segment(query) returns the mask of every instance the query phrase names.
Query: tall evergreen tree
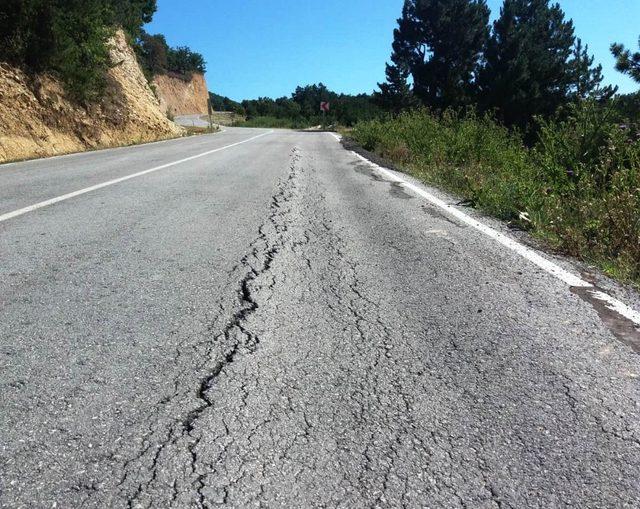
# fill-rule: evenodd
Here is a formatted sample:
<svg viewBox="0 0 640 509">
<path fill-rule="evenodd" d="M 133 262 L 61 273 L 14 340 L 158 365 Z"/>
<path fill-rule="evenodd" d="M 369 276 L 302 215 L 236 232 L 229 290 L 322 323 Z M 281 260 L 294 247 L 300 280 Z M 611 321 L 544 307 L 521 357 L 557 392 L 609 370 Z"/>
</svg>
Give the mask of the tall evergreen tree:
<svg viewBox="0 0 640 509">
<path fill-rule="evenodd" d="M 487 47 L 486 62 L 480 81 L 484 105 L 495 110 L 500 118 L 507 124 L 526 128 L 536 115 L 549 116 L 568 100 L 574 76 L 571 62 L 575 40 L 573 22 L 565 20 L 564 13 L 558 4 L 549 5 L 549 0 L 505 0 L 500 17 L 495 21 L 492 36 Z"/>
<path fill-rule="evenodd" d="M 462 106 L 472 101 L 476 76 L 489 31 L 489 11 L 485 0 L 406 0 L 398 28 L 395 33 L 392 60 L 393 64 L 388 69 L 388 91 L 396 95 L 406 91 L 406 77 L 413 76 L 414 93 L 424 104 L 437 109 Z"/>
<path fill-rule="evenodd" d="M 635 81 L 640 83 L 640 52 L 633 53 L 624 47 L 624 45 L 615 43 L 611 46 L 611 50 L 617 61 L 616 66 L 617 70 L 632 77 Z M 640 38 L 638 43 L 640 47 Z"/>
<path fill-rule="evenodd" d="M 374 93 L 374 98 L 377 104 L 385 110 L 397 114 L 412 107 L 414 103 L 413 93 L 408 82 L 409 74 L 408 67 L 395 64 L 386 64 L 386 82 L 378 84 L 380 91 Z"/>
<path fill-rule="evenodd" d="M 393 51 L 391 57 L 391 63 L 386 64 L 386 82 L 377 84 L 381 91 L 374 93 L 374 99 L 380 107 L 395 114 L 417 105 L 409 81 L 410 73 L 410 55 L 411 55 L 408 29 L 409 11 L 412 2 L 405 1 L 402 17 L 398 21 L 398 27 L 394 31 Z"/>
<path fill-rule="evenodd" d="M 582 41 L 579 37 L 576 41 L 573 52 L 573 56 L 570 62 L 572 74 L 571 87 L 570 93 L 573 98 L 580 99 L 594 98 L 601 100 L 609 99 L 617 92 L 617 87 L 607 86 L 602 88 L 602 83 L 604 79 L 602 72 L 602 65 L 594 66 L 594 56 L 590 55 L 588 45 L 583 45 Z"/>
<path fill-rule="evenodd" d="M 417 57 L 413 62 L 414 91 L 426 104 L 439 109 L 462 106 L 474 101 L 476 80 L 482 55 L 489 35 L 489 20 L 490 12 L 485 0 L 416 0 L 414 13 L 416 26 L 414 32 L 417 36 Z"/>
</svg>

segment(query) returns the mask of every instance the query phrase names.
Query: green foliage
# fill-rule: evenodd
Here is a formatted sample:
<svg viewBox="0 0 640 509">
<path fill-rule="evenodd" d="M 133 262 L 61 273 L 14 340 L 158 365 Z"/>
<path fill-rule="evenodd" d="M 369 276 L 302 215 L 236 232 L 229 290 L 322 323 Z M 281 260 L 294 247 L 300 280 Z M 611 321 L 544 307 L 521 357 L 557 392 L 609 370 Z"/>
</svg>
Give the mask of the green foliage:
<svg viewBox="0 0 640 509">
<path fill-rule="evenodd" d="M 292 125 L 308 127 L 322 124 L 325 119 L 329 124 L 337 123 L 347 126 L 353 125 L 359 121 L 372 119 L 381 115 L 382 111 L 371 96 L 364 94 L 354 96 L 332 92 L 323 83 L 301 87 L 297 87 L 291 98 L 283 97 L 277 99 L 265 98 L 259 98 L 255 100 L 246 100 L 241 103 L 245 113 L 249 120 L 259 117 L 275 119 L 288 119 Z M 324 120 L 320 110 L 320 104 L 324 101 L 331 102 L 331 111 Z"/>
<path fill-rule="evenodd" d="M 109 54 L 106 42 L 113 31 L 102 22 L 109 15 L 102 2 L 81 0 L 67 0 L 67 6 L 71 8 L 62 16 L 55 16 L 53 22 L 53 30 L 56 35 L 56 50 L 51 59 L 51 67 L 60 74 L 70 95 L 80 101 L 93 101 L 99 98 L 102 94 L 106 85 L 105 76 L 110 64 Z"/>
<path fill-rule="evenodd" d="M 168 45 L 165 37 L 161 34 L 151 35 L 142 31 L 136 43 L 136 50 L 140 62 L 146 74 L 149 78 L 159 74 L 174 73 L 185 77 L 189 77 L 194 73 L 200 73 L 204 74 L 206 71 L 206 63 L 203 56 L 199 53 L 193 51 L 187 47 L 182 47 L 172 48 Z"/>
<path fill-rule="evenodd" d="M 57 73 L 63 80 L 70 94 L 79 101 L 91 101 L 101 96 L 105 85 L 105 76 L 110 64 L 106 42 L 116 27 L 123 27 L 132 35 L 139 33 L 142 24 L 150 21 L 156 7 L 156 0 L 4 0 L 0 5 L 0 59 L 36 72 L 49 71 Z"/>
<path fill-rule="evenodd" d="M 245 114 L 245 110 L 241 104 L 227 97 L 221 96 L 215 93 L 209 92 L 209 97 L 214 111 L 225 112 L 232 112 L 242 116 L 246 115 Z"/>
<path fill-rule="evenodd" d="M 618 88 L 610 86 L 602 87 L 602 83 L 604 79 L 602 72 L 602 65 L 594 66 L 594 57 L 589 54 L 588 45 L 583 46 L 582 41 L 579 37 L 574 44 L 573 56 L 569 63 L 571 75 L 569 95 L 574 98 L 580 100 L 584 100 L 590 98 L 595 98 L 601 100 L 608 100 L 617 92 Z"/>
<path fill-rule="evenodd" d="M 572 106 L 568 120 L 544 122 L 540 135 L 540 141 L 534 152 L 534 159 L 544 191 L 540 198 L 539 219 L 551 240 L 571 254 L 599 262 L 605 267 L 613 267 L 618 276 L 640 281 L 640 143 L 634 133 L 611 121 L 616 112 L 590 101 Z"/>
<path fill-rule="evenodd" d="M 562 120 L 542 122 L 539 141 L 533 149 L 526 148 L 520 136 L 502 127 L 490 118 L 473 114 L 462 116 L 449 112 L 437 117 L 424 110 L 405 113 L 393 119 L 371 121 L 358 124 L 351 135 L 364 147 L 392 160 L 416 176 L 461 195 L 485 211 L 527 228 L 556 248 L 599 265 L 616 277 L 640 282 L 640 142 L 631 130 L 621 128 L 614 121 L 616 111 L 593 100 L 571 105 Z"/>
<path fill-rule="evenodd" d="M 39 71 L 46 68 L 54 51 L 55 40 L 53 28 L 54 11 L 50 1 L 44 0 L 5 0 L 0 6 L 0 60 L 19 65 L 25 65 L 32 69 Z"/>
<path fill-rule="evenodd" d="M 381 108 L 394 114 L 398 114 L 403 111 L 410 109 L 416 105 L 416 101 L 408 81 L 410 73 L 408 67 L 399 63 L 386 64 L 386 83 L 377 83 L 380 91 L 373 94 L 376 102 Z M 392 60 L 396 57 L 392 54 Z"/>
<path fill-rule="evenodd" d="M 167 56 L 168 64 L 167 71 L 174 72 L 183 75 L 189 75 L 192 73 L 200 73 L 204 74 L 206 71 L 206 63 L 202 55 L 185 46 L 181 46 L 176 48 L 169 48 Z"/>
<path fill-rule="evenodd" d="M 489 10 L 484 0 L 405 0 L 402 15 L 395 30 L 391 60 L 386 69 L 387 81 L 379 85 L 380 91 L 375 94 L 376 101 L 384 110 L 395 114 L 415 107 L 416 97 L 424 105 L 438 111 L 451 107 L 459 110 L 470 106 L 493 112 L 505 125 L 527 131 L 533 127 L 537 116 L 549 118 L 561 107 L 572 101 L 594 97 L 608 100 L 617 90 L 611 87 L 603 87 L 602 66 L 594 66 L 594 59 L 580 40 L 575 39 L 572 21 L 566 21 L 559 4 L 550 5 L 549 0 L 505 0 L 500 16 L 489 31 Z"/>
<path fill-rule="evenodd" d="M 619 123 L 629 125 L 630 127 L 635 124 L 637 129 L 637 124 L 640 123 L 640 91 L 633 94 L 617 95 L 611 102 L 611 106 L 617 113 L 617 120 Z"/>
<path fill-rule="evenodd" d="M 409 36 L 409 29 L 415 25 L 410 25 L 410 10 L 413 5 L 409 2 L 405 2 L 402 17 L 397 20 L 398 26 L 394 31 L 394 40 L 392 46 L 391 63 L 386 64 L 386 82 L 378 84 L 380 91 L 374 93 L 374 99 L 381 108 L 394 114 L 398 114 L 417 105 L 417 101 L 413 94 L 409 81 L 411 74 L 411 44 Z"/>
<path fill-rule="evenodd" d="M 486 53 L 486 64 L 481 75 L 484 106 L 495 110 L 499 118 L 508 125 L 514 125 L 524 129 L 529 127 L 536 116 L 550 116 L 562 105 L 567 103 L 573 79 L 571 60 L 575 41 L 573 22 L 565 20 L 564 13 L 558 4 L 550 5 L 548 0 L 505 0 L 500 16 L 495 22 Z"/>
<path fill-rule="evenodd" d="M 136 38 L 142 33 L 142 26 L 152 21 L 153 16 L 157 9 L 156 0 L 106 0 L 112 17 L 110 25 L 122 27 L 131 37 Z"/>
<path fill-rule="evenodd" d="M 156 75 L 166 73 L 168 66 L 168 57 L 169 47 L 166 41 L 165 36 L 161 34 L 151 35 L 143 31 L 135 47 L 138 59 L 149 81 Z"/>
<path fill-rule="evenodd" d="M 640 52 L 633 53 L 621 44 L 616 43 L 611 46 L 611 50 L 616 59 L 616 69 L 619 71 L 632 77 L 635 81 L 640 83 Z M 640 47 L 640 38 L 638 43 Z"/>
<path fill-rule="evenodd" d="M 397 103 L 407 99 L 406 80 L 409 72 L 413 78 L 415 95 L 426 105 L 438 109 L 463 106 L 472 102 L 475 80 L 489 32 L 489 11 L 485 0 L 405 0 L 402 16 L 398 21 L 398 27 L 394 33 L 393 53 L 391 59 L 394 64 L 387 69 L 387 86 L 381 86 L 381 98 L 397 110 Z"/>
</svg>

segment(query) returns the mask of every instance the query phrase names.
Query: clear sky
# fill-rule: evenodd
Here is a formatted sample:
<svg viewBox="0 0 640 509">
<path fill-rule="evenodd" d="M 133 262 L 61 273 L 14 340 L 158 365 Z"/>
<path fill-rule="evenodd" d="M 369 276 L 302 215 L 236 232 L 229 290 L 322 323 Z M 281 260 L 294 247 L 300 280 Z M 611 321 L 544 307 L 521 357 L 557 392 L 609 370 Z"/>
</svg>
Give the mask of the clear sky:
<svg viewBox="0 0 640 509">
<path fill-rule="evenodd" d="M 348 93 L 371 92 L 384 77 L 384 65 L 390 54 L 392 35 L 403 0 L 158 0 L 158 12 L 147 30 L 152 33 L 164 33 L 170 45 L 186 45 L 203 54 L 208 63 L 207 81 L 211 91 L 239 100 L 261 96 L 278 97 L 288 95 L 299 85 L 323 82 L 334 91 Z M 614 70 L 614 61 L 609 51 L 611 42 L 621 42 L 635 50 L 640 32 L 640 0 L 558 0 L 568 16 L 574 20 L 577 35 L 588 44 L 597 61 L 603 64 L 605 77 L 608 82 L 619 85 L 622 92 L 636 91 L 640 87 Z M 488 0 L 493 16 L 498 15 L 502 0 Z"/>
</svg>

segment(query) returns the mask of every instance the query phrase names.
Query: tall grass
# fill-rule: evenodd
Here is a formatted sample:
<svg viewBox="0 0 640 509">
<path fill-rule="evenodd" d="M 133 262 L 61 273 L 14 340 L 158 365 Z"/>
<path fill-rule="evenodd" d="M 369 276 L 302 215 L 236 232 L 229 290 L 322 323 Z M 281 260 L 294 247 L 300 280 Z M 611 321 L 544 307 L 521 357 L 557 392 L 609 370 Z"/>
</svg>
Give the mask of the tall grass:
<svg viewBox="0 0 640 509">
<path fill-rule="evenodd" d="M 424 110 L 405 113 L 396 118 L 359 123 L 350 135 L 362 146 L 392 161 L 411 174 L 461 196 L 481 209 L 502 219 L 518 223 L 556 249 L 598 265 L 611 275 L 620 279 L 640 283 L 640 143 L 631 131 L 616 124 L 607 109 L 595 103 L 586 102 L 566 110 L 563 120 L 541 123 L 538 143 L 532 149 L 525 146 L 520 135 L 509 131 L 489 118 L 472 114 L 459 115 L 449 112 L 439 117 Z"/>
</svg>

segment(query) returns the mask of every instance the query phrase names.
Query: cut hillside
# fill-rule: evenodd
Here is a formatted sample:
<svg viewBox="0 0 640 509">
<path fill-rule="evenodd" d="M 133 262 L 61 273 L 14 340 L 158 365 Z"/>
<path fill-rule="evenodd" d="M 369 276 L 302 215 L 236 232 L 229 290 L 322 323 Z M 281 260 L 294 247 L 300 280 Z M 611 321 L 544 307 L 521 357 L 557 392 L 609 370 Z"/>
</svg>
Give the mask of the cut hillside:
<svg viewBox="0 0 640 509">
<path fill-rule="evenodd" d="M 184 135 L 184 130 L 169 120 L 151 89 L 139 65 L 133 50 L 128 44 L 123 31 L 118 31 L 109 43 L 112 66 L 108 71 L 106 92 L 99 102 L 86 107 L 70 100 L 59 80 L 49 74 L 30 75 L 14 67 L 0 63 L 0 162 L 56 155 L 80 151 L 154 141 Z"/>
<path fill-rule="evenodd" d="M 160 104 L 162 111 L 172 116 L 202 114 L 208 113 L 208 101 L 209 95 L 205 78 L 203 74 L 198 73 L 194 73 L 189 77 L 171 73 L 155 75 L 153 82 Z"/>
</svg>

